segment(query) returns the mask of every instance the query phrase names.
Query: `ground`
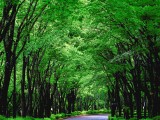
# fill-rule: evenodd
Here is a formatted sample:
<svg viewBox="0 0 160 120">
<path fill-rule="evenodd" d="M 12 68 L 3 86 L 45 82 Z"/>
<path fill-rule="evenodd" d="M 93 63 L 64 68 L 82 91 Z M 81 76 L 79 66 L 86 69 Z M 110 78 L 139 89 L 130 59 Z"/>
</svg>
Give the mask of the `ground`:
<svg viewBox="0 0 160 120">
<path fill-rule="evenodd" d="M 102 114 L 104 115 L 93 115 L 81 116 L 73 117 L 65 119 L 66 120 L 108 120 L 108 115 L 106 114 Z"/>
</svg>

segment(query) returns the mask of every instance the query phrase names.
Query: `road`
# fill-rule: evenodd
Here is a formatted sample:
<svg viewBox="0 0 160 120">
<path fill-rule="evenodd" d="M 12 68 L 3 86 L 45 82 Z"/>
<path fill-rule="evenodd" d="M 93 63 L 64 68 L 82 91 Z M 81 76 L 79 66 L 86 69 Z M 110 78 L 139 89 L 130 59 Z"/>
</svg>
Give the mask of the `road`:
<svg viewBox="0 0 160 120">
<path fill-rule="evenodd" d="M 108 120 L 108 115 L 106 114 L 102 114 L 104 115 L 93 115 L 81 116 L 73 117 L 65 119 L 66 120 Z"/>
</svg>

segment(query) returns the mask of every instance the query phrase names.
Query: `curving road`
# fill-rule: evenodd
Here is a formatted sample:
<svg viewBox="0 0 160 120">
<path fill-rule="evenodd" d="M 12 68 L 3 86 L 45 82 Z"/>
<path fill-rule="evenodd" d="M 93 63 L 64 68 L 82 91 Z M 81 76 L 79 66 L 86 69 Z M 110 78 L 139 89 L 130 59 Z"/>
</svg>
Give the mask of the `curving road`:
<svg viewBox="0 0 160 120">
<path fill-rule="evenodd" d="M 102 114 L 104 115 L 93 115 L 81 116 L 73 117 L 65 119 L 66 120 L 108 120 L 108 115 L 106 114 Z"/>
</svg>

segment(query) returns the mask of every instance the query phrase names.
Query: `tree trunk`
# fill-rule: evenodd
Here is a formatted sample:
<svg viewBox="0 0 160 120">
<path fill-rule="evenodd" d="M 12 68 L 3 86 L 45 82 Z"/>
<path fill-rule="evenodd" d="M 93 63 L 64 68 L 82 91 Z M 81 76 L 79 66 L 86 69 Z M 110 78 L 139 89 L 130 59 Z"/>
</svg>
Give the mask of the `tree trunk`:
<svg viewBox="0 0 160 120">
<path fill-rule="evenodd" d="M 17 104 L 16 101 L 16 63 L 15 52 L 14 55 L 13 59 L 14 63 L 14 78 L 13 83 L 14 87 L 13 92 L 13 118 L 16 118 L 17 105 L 15 104 Z"/>
<path fill-rule="evenodd" d="M 32 95 L 33 91 L 32 93 L 32 87 L 30 74 L 29 65 L 29 56 L 27 59 L 27 72 L 28 86 L 28 113 L 26 113 L 30 116 L 34 115 L 33 114 L 32 100 Z"/>
<path fill-rule="evenodd" d="M 7 116 L 7 107 L 8 109 L 7 105 L 8 107 L 7 102 L 7 98 L 9 85 L 11 77 L 12 70 L 11 59 L 11 52 L 7 52 L 6 55 L 5 68 L 4 77 L 4 81 L 2 90 L 2 94 L 0 100 L 0 110 L 1 108 L 0 114 Z"/>
<path fill-rule="evenodd" d="M 5 1 L 6 5 L 3 10 L 3 15 L 2 19 L 8 24 L 5 24 L 4 29 L 5 34 L 3 34 L 3 41 L 5 50 L 6 58 L 5 63 L 4 80 L 2 91 L 2 94 L 0 100 L 0 114 L 7 116 L 7 111 L 8 105 L 7 100 L 8 90 L 11 77 L 12 70 L 14 65 L 13 64 L 13 60 L 12 62 L 13 56 L 12 51 L 12 47 L 14 47 L 13 45 L 14 29 L 15 25 L 16 11 L 17 13 L 16 9 L 17 7 L 16 3 L 14 6 L 11 2 L 12 1 Z"/>
<path fill-rule="evenodd" d="M 46 86 L 45 90 L 46 88 L 45 99 L 44 97 L 45 101 L 45 117 L 50 117 L 51 113 L 51 104 L 50 91 L 50 83 L 46 83 Z M 49 80 L 49 82 L 50 82 L 50 81 Z"/>
<path fill-rule="evenodd" d="M 24 93 L 25 89 L 25 77 L 26 63 L 26 58 L 23 54 L 23 62 L 22 75 L 21 88 L 21 95 L 22 93 L 21 102 L 22 111 L 21 115 L 22 117 L 26 117 L 26 105 L 25 92 Z"/>
<path fill-rule="evenodd" d="M 129 101 L 130 113 L 130 117 L 133 118 L 134 112 L 134 106 L 133 108 L 134 105 L 132 96 L 133 96 L 131 92 L 129 95 Z"/>
<path fill-rule="evenodd" d="M 142 118 L 141 113 L 141 93 L 137 91 L 136 94 L 135 98 L 136 102 L 137 114 L 137 118 L 140 119 Z"/>
</svg>

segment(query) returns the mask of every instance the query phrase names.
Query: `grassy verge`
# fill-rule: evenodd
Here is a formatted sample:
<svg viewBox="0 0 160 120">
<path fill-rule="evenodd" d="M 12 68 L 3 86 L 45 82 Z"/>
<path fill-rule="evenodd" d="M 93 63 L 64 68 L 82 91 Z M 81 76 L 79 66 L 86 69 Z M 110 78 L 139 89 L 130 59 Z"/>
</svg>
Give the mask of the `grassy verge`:
<svg viewBox="0 0 160 120">
<path fill-rule="evenodd" d="M 14 118 L 6 118 L 1 115 L 0 116 L 0 120 L 52 120 L 49 118 L 38 118 L 28 117 L 24 118 L 20 117 Z"/>
<path fill-rule="evenodd" d="M 127 120 L 122 117 L 112 117 L 110 115 L 108 120 Z M 142 119 L 138 119 L 141 120 L 160 120 L 160 116 L 157 116 L 152 118 L 148 118 L 144 119 L 145 118 Z M 138 120 L 136 117 L 135 118 L 131 118 L 128 120 Z"/>
</svg>

